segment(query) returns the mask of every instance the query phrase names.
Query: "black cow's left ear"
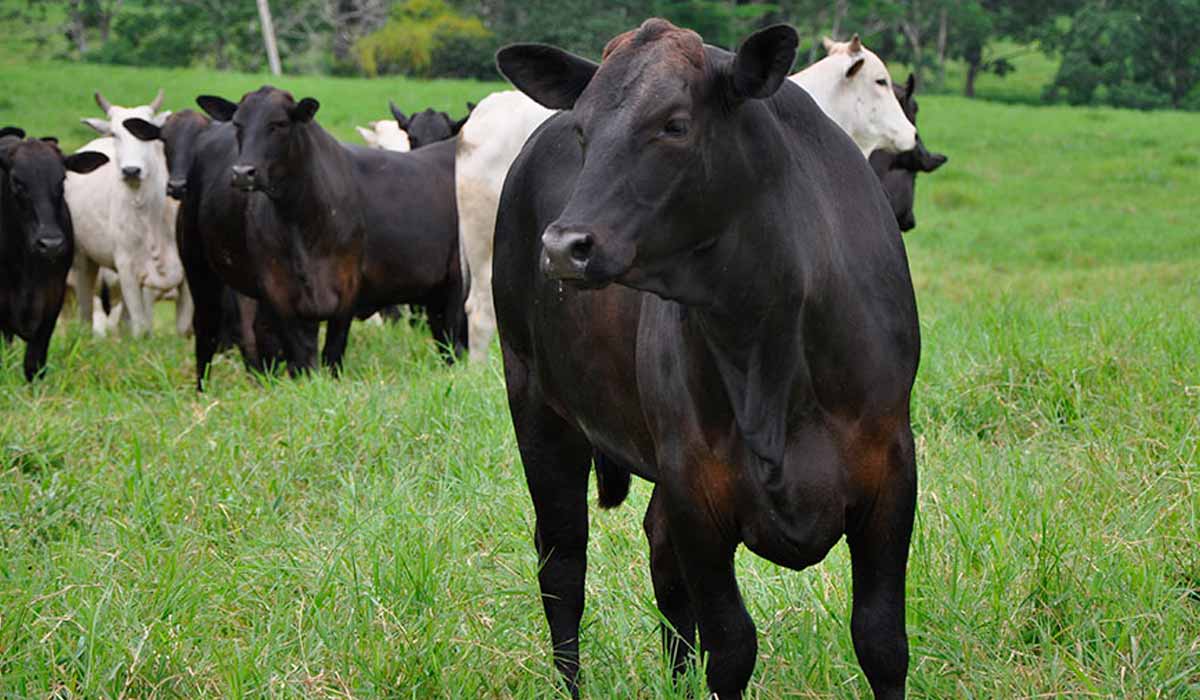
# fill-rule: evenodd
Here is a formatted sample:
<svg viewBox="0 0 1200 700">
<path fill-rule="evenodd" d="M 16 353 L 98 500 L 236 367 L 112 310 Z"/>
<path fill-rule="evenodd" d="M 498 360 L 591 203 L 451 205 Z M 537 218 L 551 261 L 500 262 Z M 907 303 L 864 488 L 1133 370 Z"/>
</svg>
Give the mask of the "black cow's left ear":
<svg viewBox="0 0 1200 700">
<path fill-rule="evenodd" d="M 310 97 L 305 97 L 296 105 L 290 109 L 289 116 L 293 121 L 300 122 L 309 122 L 317 112 L 320 106 L 319 102 L 315 99 Z"/>
<path fill-rule="evenodd" d="M 81 174 L 89 173 L 110 161 L 108 156 L 102 153 L 91 151 L 81 151 L 64 158 L 64 166 L 70 171 Z"/>
<path fill-rule="evenodd" d="M 906 95 L 910 98 L 914 95 L 916 86 L 915 74 L 910 72 L 910 73 L 905 84 L 905 89 Z"/>
<path fill-rule="evenodd" d="M 763 29 L 749 36 L 740 46 L 733 62 L 730 87 L 732 95 L 738 99 L 764 99 L 774 94 L 782 85 L 794 63 L 799 40 L 796 30 L 788 25 L 780 24 Z"/>
<path fill-rule="evenodd" d="M 512 44 L 497 51 L 496 61 L 499 71 L 519 90 L 546 108 L 554 110 L 565 110 L 572 109 L 576 101 L 590 82 L 599 67 L 596 63 L 556 47 L 542 44 Z"/>
</svg>

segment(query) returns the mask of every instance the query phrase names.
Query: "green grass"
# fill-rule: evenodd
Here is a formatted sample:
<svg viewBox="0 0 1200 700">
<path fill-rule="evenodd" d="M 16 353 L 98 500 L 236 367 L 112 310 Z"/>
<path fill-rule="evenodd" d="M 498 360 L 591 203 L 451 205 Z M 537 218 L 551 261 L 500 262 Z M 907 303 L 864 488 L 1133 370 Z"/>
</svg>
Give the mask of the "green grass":
<svg viewBox="0 0 1200 700">
<path fill-rule="evenodd" d="M 231 355 L 219 359 L 207 394 L 193 393 L 191 348 L 163 320 L 150 340 L 94 340 L 72 319 L 54 337 L 47 380 L 31 388 L 20 382 L 20 348 L 0 352 L 0 697 L 543 698 L 556 694 L 536 585 L 531 508 L 523 485 L 496 352 L 487 366 L 444 368 L 417 329 L 355 327 L 344 378 L 251 381 Z M 1008 106 L 933 95 L 922 99 L 921 131 L 931 148 L 950 154 L 949 165 L 918 183 L 918 227 L 907 239 L 921 313 L 924 355 L 913 399 L 921 480 L 920 507 L 910 566 L 911 695 L 932 698 L 1185 698 L 1200 695 L 1200 200 L 1200 115 Z M 741 552 L 737 570 L 761 639 L 752 697 L 859 698 L 868 693 L 849 642 L 849 559 L 840 545 L 823 564 L 797 574 Z M 588 698 L 684 698 L 661 662 L 641 518 L 650 489 L 639 481 L 628 504 L 611 513 L 594 510 L 583 653 Z M 199 90 L 236 96 L 260 77 L 47 65 L 5 92 L 27 124 L 63 132 L 99 85 L 114 100 L 144 99 L 162 82 L 174 107 Z M 388 94 L 409 93 L 453 107 L 486 91 L 482 84 L 287 80 L 283 85 L 321 98 L 338 128 L 382 111 Z M 683 684 L 702 698 L 698 674 Z"/>
</svg>

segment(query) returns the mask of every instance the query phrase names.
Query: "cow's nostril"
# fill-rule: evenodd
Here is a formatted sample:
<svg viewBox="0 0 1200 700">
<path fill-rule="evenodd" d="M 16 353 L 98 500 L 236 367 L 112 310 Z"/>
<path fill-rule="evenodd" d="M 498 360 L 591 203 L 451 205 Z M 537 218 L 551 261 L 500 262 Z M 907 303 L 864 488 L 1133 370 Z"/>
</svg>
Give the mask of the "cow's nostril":
<svg viewBox="0 0 1200 700">
<path fill-rule="evenodd" d="M 570 243 L 569 253 L 573 261 L 577 263 L 585 263 L 589 260 L 594 244 L 593 240 L 590 234 L 585 234 Z"/>
<path fill-rule="evenodd" d="M 141 168 L 136 166 L 126 166 L 122 167 L 122 171 L 123 175 L 127 178 L 136 178 L 140 176 L 141 172 Z"/>
</svg>

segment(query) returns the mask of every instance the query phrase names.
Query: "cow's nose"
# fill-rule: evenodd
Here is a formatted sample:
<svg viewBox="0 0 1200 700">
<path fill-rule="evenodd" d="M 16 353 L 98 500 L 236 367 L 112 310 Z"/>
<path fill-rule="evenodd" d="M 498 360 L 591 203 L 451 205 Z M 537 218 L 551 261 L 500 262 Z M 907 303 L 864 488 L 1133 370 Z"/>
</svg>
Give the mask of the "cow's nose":
<svg viewBox="0 0 1200 700">
<path fill-rule="evenodd" d="M 41 236 L 35 240 L 35 248 L 38 253 L 45 256 L 51 256 L 61 252 L 65 246 L 65 238 L 62 236 Z"/>
<path fill-rule="evenodd" d="M 232 181 L 234 186 L 245 189 L 253 187 L 256 174 L 256 168 L 251 165 L 234 165 L 232 168 Z"/>
<path fill-rule="evenodd" d="M 167 195 L 176 199 L 180 199 L 186 192 L 186 179 L 170 179 L 167 184 Z"/>
<path fill-rule="evenodd" d="M 142 170 L 139 166 L 123 166 L 121 170 L 124 177 L 128 179 L 136 179 L 140 178 Z"/>
<path fill-rule="evenodd" d="M 561 279 L 583 279 L 594 248 L 594 239 L 591 233 L 575 230 L 569 230 L 551 226 L 543 235 L 542 240 L 545 252 L 542 264 L 544 273 L 551 277 Z"/>
</svg>

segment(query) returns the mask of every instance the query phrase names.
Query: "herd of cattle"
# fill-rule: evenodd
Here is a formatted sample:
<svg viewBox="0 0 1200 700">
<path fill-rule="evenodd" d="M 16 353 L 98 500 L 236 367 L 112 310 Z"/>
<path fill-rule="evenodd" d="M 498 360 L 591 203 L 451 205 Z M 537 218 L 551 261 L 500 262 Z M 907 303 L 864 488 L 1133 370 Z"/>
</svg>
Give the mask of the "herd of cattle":
<svg viewBox="0 0 1200 700">
<path fill-rule="evenodd" d="M 520 44 L 499 51 L 497 65 L 517 90 L 491 94 L 459 121 L 432 109 L 359 128 L 368 147 L 339 143 L 314 120 L 319 103 L 267 86 L 233 101 L 201 95 L 201 112 L 161 113 L 161 94 L 147 106 L 122 108 L 95 94 L 105 118 L 83 120 L 102 136 L 66 157 L 52 138 L 34 139 L 15 126 L 0 130 L 0 332 L 26 339 L 25 377 L 43 372 L 48 344 L 71 277 L 81 319 L 102 334 L 124 317 L 134 336 L 149 332 L 155 299 L 176 297 L 178 331 L 194 333 L 198 389 L 216 351 L 235 344 L 251 369 L 282 361 L 294 373 L 316 365 L 318 322 L 328 322 L 321 362 L 338 372 L 353 321 L 405 304 L 422 312 L 450 362 L 468 348 L 472 360 L 483 359 L 498 327 L 512 418 L 535 511 L 539 577 L 556 663 L 573 695 L 578 693 L 578 641 L 586 563 L 588 477 L 595 468 L 602 507 L 620 504 L 635 473 L 655 483 L 645 522 L 655 593 L 665 620 L 664 641 L 677 670 L 687 665 L 698 633 L 711 689 L 721 697 L 740 697 L 756 661 L 755 631 L 734 579 L 733 552 L 740 543 L 776 563 L 798 569 L 817 563 L 844 534 L 850 543 L 854 577 L 852 631 L 856 653 L 877 698 L 903 697 L 908 660 L 904 621 L 904 581 L 917 484 L 908 404 L 920 347 L 912 285 L 899 232 L 913 227 L 914 176 L 945 163 L 917 138 L 913 79 L 894 86 L 882 61 L 858 41 L 826 42 L 827 57 L 789 77 L 799 38 L 784 25 L 758 31 L 732 53 L 703 44 L 697 34 L 656 19 L 611 40 L 599 65 L 548 45 Z M 108 292 L 102 311 L 93 299 L 99 278 Z"/>
</svg>

